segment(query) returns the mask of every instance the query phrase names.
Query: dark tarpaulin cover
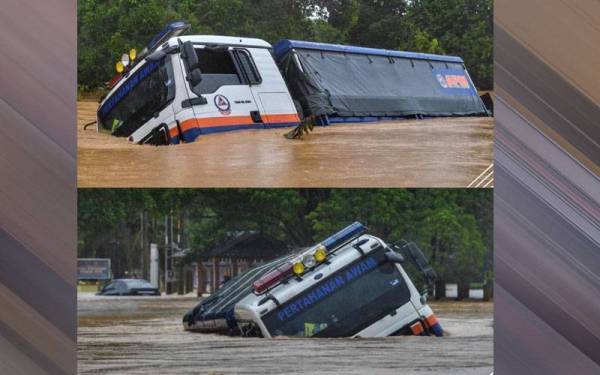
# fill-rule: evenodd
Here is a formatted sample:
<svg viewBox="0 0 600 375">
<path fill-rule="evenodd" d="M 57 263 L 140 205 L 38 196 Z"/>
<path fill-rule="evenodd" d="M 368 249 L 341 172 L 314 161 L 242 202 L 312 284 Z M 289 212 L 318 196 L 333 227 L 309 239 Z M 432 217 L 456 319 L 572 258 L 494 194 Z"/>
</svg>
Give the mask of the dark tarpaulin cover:
<svg viewBox="0 0 600 375">
<path fill-rule="evenodd" d="M 463 62 L 459 57 L 434 55 L 298 41 L 284 40 L 274 45 L 274 54 L 294 99 L 299 102 L 305 115 L 321 115 L 345 117 L 380 117 L 421 115 L 426 116 L 484 116 L 488 114 L 467 72 Z"/>
</svg>

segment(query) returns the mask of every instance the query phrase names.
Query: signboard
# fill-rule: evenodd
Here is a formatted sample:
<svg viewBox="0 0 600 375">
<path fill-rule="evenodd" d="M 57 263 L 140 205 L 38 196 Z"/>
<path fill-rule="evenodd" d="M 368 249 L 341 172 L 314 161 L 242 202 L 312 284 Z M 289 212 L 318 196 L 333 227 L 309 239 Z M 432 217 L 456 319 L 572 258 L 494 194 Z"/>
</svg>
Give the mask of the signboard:
<svg viewBox="0 0 600 375">
<path fill-rule="evenodd" d="M 470 83 L 470 81 L 466 74 L 466 71 L 459 69 L 433 69 L 432 71 L 440 87 L 445 94 L 456 95 L 476 95 L 476 92 Z"/>
<path fill-rule="evenodd" d="M 80 280 L 111 280 L 111 263 L 110 259 L 92 258 L 78 258 L 77 279 Z"/>
</svg>

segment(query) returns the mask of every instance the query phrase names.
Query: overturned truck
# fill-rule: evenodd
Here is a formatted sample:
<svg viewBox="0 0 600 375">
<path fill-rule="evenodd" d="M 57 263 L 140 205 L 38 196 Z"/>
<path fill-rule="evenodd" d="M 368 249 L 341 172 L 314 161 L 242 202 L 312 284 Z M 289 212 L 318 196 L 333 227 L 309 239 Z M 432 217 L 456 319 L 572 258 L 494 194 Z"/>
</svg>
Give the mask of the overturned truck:
<svg viewBox="0 0 600 375">
<path fill-rule="evenodd" d="M 178 21 L 170 24 L 156 36 L 138 57 L 134 50 L 117 63 L 118 75 L 111 80 L 108 93 L 101 102 L 97 115 L 97 130 L 128 138 L 133 143 L 172 144 L 191 142 L 203 134 L 242 129 L 257 129 L 296 126 L 306 119 L 322 125 L 338 122 L 372 121 L 396 118 L 439 116 L 487 116 L 488 112 L 479 97 L 461 58 L 455 57 L 288 40 L 283 40 L 272 46 L 263 40 L 252 38 L 198 35 L 182 35 L 189 26 L 184 22 Z"/>
<path fill-rule="evenodd" d="M 443 331 L 436 317 L 426 302 L 426 294 L 420 294 L 403 267 L 405 262 L 413 265 L 422 275 L 427 284 L 431 284 L 436 277 L 419 248 L 413 243 L 401 242 L 390 246 L 378 238 L 364 233 L 366 229 L 361 223 L 356 222 L 316 245 L 296 253 L 287 255 L 245 272 L 230 280 L 212 295 L 202 301 L 183 317 L 184 330 L 208 333 L 220 333 L 267 338 L 281 336 L 322 337 L 381 337 L 393 335 L 428 335 L 443 336 Z"/>
</svg>

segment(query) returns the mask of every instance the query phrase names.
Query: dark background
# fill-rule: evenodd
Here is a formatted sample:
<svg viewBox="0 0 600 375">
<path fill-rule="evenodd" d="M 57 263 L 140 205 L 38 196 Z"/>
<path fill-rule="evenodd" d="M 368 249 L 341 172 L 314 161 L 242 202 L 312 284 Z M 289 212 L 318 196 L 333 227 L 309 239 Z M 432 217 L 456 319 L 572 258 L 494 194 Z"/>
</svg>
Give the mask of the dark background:
<svg viewBox="0 0 600 375">
<path fill-rule="evenodd" d="M 560 140 L 574 130 L 552 130 L 546 123 L 554 116 L 561 118 L 558 124 L 566 126 L 582 113 L 580 107 L 592 112 L 600 107 L 600 76 L 591 61 L 598 56 L 597 42 L 600 38 L 598 2 L 565 2 L 557 0 L 496 0 L 496 35 L 503 31 L 510 36 L 495 45 L 498 101 L 496 137 L 495 242 L 496 277 L 495 312 L 495 374 L 598 374 L 600 369 L 597 320 L 599 299 L 588 297 L 599 290 L 597 284 L 577 281 L 578 266 L 595 264 L 600 258 L 597 242 L 593 242 L 587 258 L 577 254 L 578 246 L 564 246 L 562 255 L 579 262 L 557 262 L 546 239 L 590 240 L 590 233 L 580 229 L 569 218 L 556 228 L 537 216 L 539 204 L 550 205 L 566 200 L 579 212 L 595 212 L 581 222 L 596 224 L 598 199 L 593 193 L 600 191 L 598 179 L 599 162 L 589 158 L 600 153 L 581 154 L 578 144 Z M 0 250 L 0 373 L 33 373 L 74 374 L 76 370 L 76 308 L 75 289 L 76 255 L 75 153 L 76 145 L 75 109 L 76 91 L 76 2 L 72 0 L 37 1 L 31 0 L 3 0 L 0 16 L 0 42 L 4 49 L 0 56 L 0 147 L 2 154 L 0 161 L 0 227 L 3 235 Z M 557 169 L 570 180 L 570 194 L 551 200 L 532 194 L 534 181 L 554 186 L 561 183 L 531 169 L 519 178 L 514 160 L 531 167 L 531 160 L 518 152 L 536 147 L 539 160 L 555 164 L 558 157 L 570 162 Z M 562 97 L 568 105 L 547 107 L 548 100 L 556 91 L 538 86 L 540 82 L 561 82 L 576 95 Z M 572 281 L 557 289 L 564 303 L 538 298 L 542 289 L 564 279 Z M 517 137 L 523 141 L 508 149 L 502 134 L 530 129 L 533 138 Z M 507 67 L 506 60 L 528 51 L 534 55 L 531 63 Z M 545 220 L 565 219 L 560 210 L 544 211 Z M 539 241 L 515 229 L 533 227 Z M 539 148 L 541 141 L 550 141 L 553 149 Z M 577 307 L 577 315 L 564 314 L 571 307 Z M 9 256 L 22 255 L 22 261 L 12 262 Z M 599 267 L 587 274 L 597 278 Z M 528 102 L 526 96 L 533 96 L 538 103 Z M 52 267 L 39 261 L 56 262 Z M 584 208 L 580 202 L 592 202 Z"/>
<path fill-rule="evenodd" d="M 0 13 L 0 159 L 0 374 L 75 374 L 77 366 L 76 349 L 77 321 L 75 275 L 76 269 L 76 2 L 72 0 L 37 1 L 33 0 L 3 0 Z"/>
</svg>

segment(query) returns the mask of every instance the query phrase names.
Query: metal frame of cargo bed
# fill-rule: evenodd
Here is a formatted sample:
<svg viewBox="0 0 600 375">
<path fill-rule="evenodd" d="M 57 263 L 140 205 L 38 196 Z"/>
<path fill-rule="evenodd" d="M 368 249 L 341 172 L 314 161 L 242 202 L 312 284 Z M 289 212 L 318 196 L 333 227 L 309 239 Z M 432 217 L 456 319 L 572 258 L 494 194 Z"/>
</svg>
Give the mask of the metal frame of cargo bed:
<svg viewBox="0 0 600 375">
<path fill-rule="evenodd" d="M 413 114 L 415 115 L 399 116 L 369 116 L 359 117 L 361 116 L 349 117 L 337 116 L 325 115 L 317 116 L 315 119 L 315 124 L 318 126 L 328 126 L 333 124 L 354 123 L 367 123 L 385 121 L 416 119 L 420 120 L 430 118 L 435 118 L 435 116 L 427 116 L 419 114 Z M 472 117 L 477 115 L 466 115 L 460 117 Z M 456 115 L 451 117 L 457 117 Z"/>
</svg>

